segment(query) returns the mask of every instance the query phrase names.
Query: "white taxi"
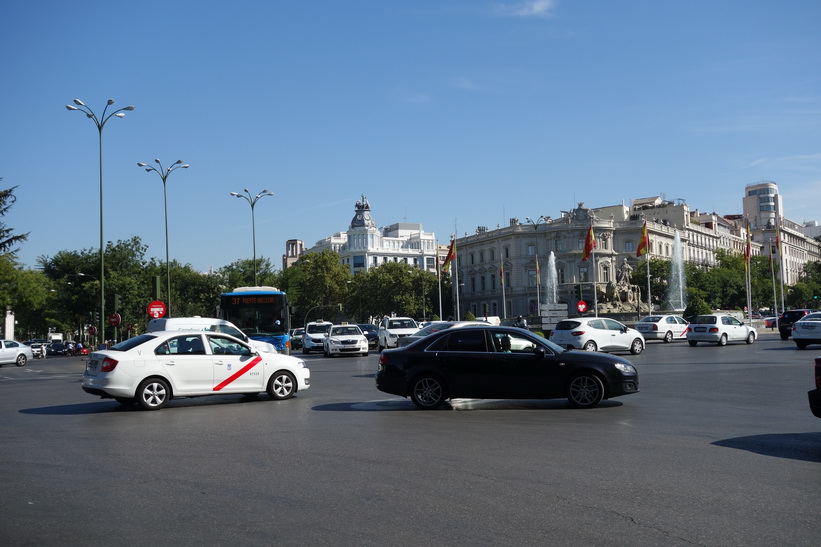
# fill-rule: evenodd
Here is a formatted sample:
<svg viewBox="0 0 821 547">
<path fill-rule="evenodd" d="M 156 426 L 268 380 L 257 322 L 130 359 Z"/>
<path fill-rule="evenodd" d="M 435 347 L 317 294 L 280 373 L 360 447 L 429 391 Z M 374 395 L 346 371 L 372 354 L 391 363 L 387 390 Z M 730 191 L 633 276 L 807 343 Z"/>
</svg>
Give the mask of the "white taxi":
<svg viewBox="0 0 821 547">
<path fill-rule="evenodd" d="M 323 352 L 326 357 L 331 357 L 335 355 L 350 354 L 358 354 L 363 356 L 367 356 L 369 352 L 369 347 L 367 338 L 363 333 L 359 326 L 355 324 L 338 324 L 330 327 L 324 339 L 324 343 Z"/>
<path fill-rule="evenodd" d="M 646 340 L 662 340 L 666 343 L 686 339 L 686 334 L 689 323 L 682 317 L 674 315 L 650 315 L 643 318 L 633 327 L 641 333 Z"/>
<path fill-rule="evenodd" d="M 157 410 L 165 407 L 171 398 L 226 394 L 254 394 L 266 391 L 273 400 L 289 399 L 310 386 L 310 372 L 301 359 L 281 354 L 264 352 L 228 334 L 203 331 L 162 331 L 140 335 L 116 344 L 109 349 L 95 352 L 89 356 L 82 380 L 82 389 L 90 394 L 113 399 L 127 405 L 137 403 L 145 410 Z"/>
<path fill-rule="evenodd" d="M 798 349 L 804 349 L 811 344 L 821 344 L 821 312 L 814 312 L 806 315 L 792 325 L 792 337 Z"/>
</svg>

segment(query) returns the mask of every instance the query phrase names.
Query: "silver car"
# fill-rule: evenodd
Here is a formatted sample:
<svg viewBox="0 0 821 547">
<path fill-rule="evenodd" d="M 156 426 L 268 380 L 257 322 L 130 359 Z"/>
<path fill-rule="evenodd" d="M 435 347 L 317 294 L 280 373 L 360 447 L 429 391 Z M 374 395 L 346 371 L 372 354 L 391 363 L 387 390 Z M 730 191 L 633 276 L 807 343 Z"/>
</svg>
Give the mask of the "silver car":
<svg viewBox="0 0 821 547">
<path fill-rule="evenodd" d="M 798 349 L 804 349 L 811 344 L 821 344 L 821 312 L 817 312 L 808 314 L 792 325 L 792 337 Z"/>
<path fill-rule="evenodd" d="M 662 340 L 667 343 L 677 340 L 685 340 L 689 323 L 682 317 L 674 315 L 651 315 L 641 319 L 635 326 L 636 330 L 642 333 L 646 340 Z"/>
<path fill-rule="evenodd" d="M 32 349 L 28 346 L 19 342 L 12 340 L 0 340 L 0 366 L 7 364 L 14 364 L 19 367 L 24 366 L 28 360 L 33 359 Z"/>
<path fill-rule="evenodd" d="M 700 342 L 711 342 L 723 346 L 732 341 L 744 341 L 748 344 L 753 344 L 757 336 L 757 331 L 752 327 L 741 322 L 733 316 L 720 314 L 698 315 L 691 323 L 687 332 L 686 337 L 690 346 L 695 346 Z"/>
</svg>

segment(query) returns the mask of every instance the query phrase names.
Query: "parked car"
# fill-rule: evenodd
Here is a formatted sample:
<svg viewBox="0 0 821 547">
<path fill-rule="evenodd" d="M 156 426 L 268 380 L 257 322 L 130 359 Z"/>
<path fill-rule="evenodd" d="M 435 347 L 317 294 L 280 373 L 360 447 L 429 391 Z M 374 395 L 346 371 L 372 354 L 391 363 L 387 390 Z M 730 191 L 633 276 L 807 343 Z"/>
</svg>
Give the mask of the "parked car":
<svg viewBox="0 0 821 547">
<path fill-rule="evenodd" d="M 381 351 L 386 348 L 393 348 L 397 347 L 399 338 L 414 334 L 419 328 L 416 322 L 412 318 L 406 317 L 384 317 L 380 323 L 378 330 L 378 350 Z"/>
<path fill-rule="evenodd" d="M 68 349 L 66 345 L 62 342 L 53 342 L 47 345 L 47 355 L 67 355 Z"/>
<path fill-rule="evenodd" d="M 821 418 L 821 357 L 817 357 L 815 360 L 814 372 L 816 389 L 809 391 L 808 394 L 810 409 L 814 416 Z"/>
<path fill-rule="evenodd" d="M 414 342 L 431 334 L 439 331 L 451 328 L 458 328 L 466 326 L 489 324 L 487 321 L 438 321 L 434 322 L 431 322 L 426 326 L 420 329 L 413 334 L 408 336 L 398 338 L 398 347 L 403 347 L 409 345 Z"/>
<path fill-rule="evenodd" d="M 560 320 L 550 334 L 550 341 L 568 349 L 583 349 L 587 351 L 600 351 L 604 352 L 621 351 L 629 351 L 633 354 L 639 354 L 644 350 L 645 340 L 640 332 L 610 318 L 591 317 Z"/>
<path fill-rule="evenodd" d="M 754 343 L 757 336 L 757 332 L 754 327 L 747 325 L 730 315 L 718 314 L 698 315 L 690 324 L 686 337 L 690 346 L 695 346 L 700 342 L 709 342 L 724 346 L 731 341 L 744 341 L 748 344 Z"/>
<path fill-rule="evenodd" d="M 378 330 L 375 324 L 369 323 L 364 324 L 358 324 L 358 325 L 367 339 L 368 340 L 369 348 L 376 348 L 378 343 Z"/>
<path fill-rule="evenodd" d="M 804 349 L 811 344 L 821 344 L 821 312 L 809 313 L 794 323 L 792 329 L 792 337 L 798 349 Z"/>
<path fill-rule="evenodd" d="M 301 359 L 283 354 L 264 352 L 239 339 L 224 333 L 196 331 L 162 331 L 140 335 L 116 344 L 109 349 L 92 353 L 88 360 L 82 381 L 82 389 L 88 393 L 105 398 L 113 398 L 122 404 L 138 404 L 145 410 L 160 410 L 174 397 L 191 397 L 229 393 L 255 394 L 266 390 L 272 399 L 287 399 L 309 387 L 310 372 Z"/>
<path fill-rule="evenodd" d="M 641 333 L 645 340 L 662 340 L 666 343 L 681 339 L 684 340 L 689 323 L 683 317 L 672 315 L 651 315 L 641 319 L 635 326 L 635 329 Z"/>
<path fill-rule="evenodd" d="M 354 324 L 342 324 L 338 325 L 332 325 L 329 329 L 327 334 L 324 338 L 324 355 L 327 357 L 338 355 L 355 353 L 363 356 L 367 356 L 369 352 L 369 348 L 367 339 L 358 326 Z"/>
<path fill-rule="evenodd" d="M 7 364 L 14 364 L 19 367 L 26 365 L 27 361 L 33 359 L 33 353 L 31 347 L 13 340 L 0 340 L 0 366 Z"/>
<path fill-rule="evenodd" d="M 375 381 L 377 389 L 391 394 L 410 398 L 418 408 L 426 410 L 438 408 L 451 398 L 534 399 L 567 398 L 570 405 L 579 408 L 594 408 L 604 399 L 639 392 L 638 372 L 627 359 L 605 354 L 567 350 L 533 333 L 519 328 L 485 325 L 444 330 L 434 333 L 406 347 L 384 350 L 381 355 Z"/>
<path fill-rule="evenodd" d="M 302 348 L 302 344 L 303 336 L 305 329 L 303 328 L 295 328 L 297 329 L 292 329 L 290 337 L 291 345 L 291 350 L 297 350 Z"/>
<path fill-rule="evenodd" d="M 34 342 L 30 344 L 30 346 L 32 351 L 33 357 L 38 359 L 41 358 L 45 358 L 47 355 L 47 344 L 39 342 Z"/>
<path fill-rule="evenodd" d="M 333 323 L 321 320 L 320 320 L 313 322 L 309 322 L 306 326 L 302 338 L 302 353 L 307 354 L 313 351 L 324 351 L 324 337 Z"/>
<path fill-rule="evenodd" d="M 769 317 L 765 317 L 763 320 L 764 326 L 765 328 L 774 329 L 776 325 L 777 320 L 777 316 L 771 316 Z"/>
<path fill-rule="evenodd" d="M 782 340 L 787 340 L 792 334 L 792 325 L 808 314 L 820 311 L 819 310 L 811 309 L 796 309 L 794 310 L 787 310 L 783 312 L 779 318 L 778 325 L 780 336 Z"/>
</svg>

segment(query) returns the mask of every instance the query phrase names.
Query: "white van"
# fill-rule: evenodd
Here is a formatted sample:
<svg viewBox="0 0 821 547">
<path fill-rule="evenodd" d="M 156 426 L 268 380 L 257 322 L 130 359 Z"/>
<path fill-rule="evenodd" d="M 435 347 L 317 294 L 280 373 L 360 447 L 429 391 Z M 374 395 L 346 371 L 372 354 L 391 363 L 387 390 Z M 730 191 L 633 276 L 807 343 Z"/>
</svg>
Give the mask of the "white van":
<svg viewBox="0 0 821 547">
<path fill-rule="evenodd" d="M 147 327 L 147 332 L 171 331 L 180 330 L 199 330 L 226 333 L 242 340 L 253 346 L 262 352 L 273 353 L 277 353 L 276 348 L 271 344 L 267 342 L 251 339 L 232 323 L 226 320 L 215 318 L 208 318 L 197 316 L 192 317 L 162 318 L 150 320 Z"/>
</svg>

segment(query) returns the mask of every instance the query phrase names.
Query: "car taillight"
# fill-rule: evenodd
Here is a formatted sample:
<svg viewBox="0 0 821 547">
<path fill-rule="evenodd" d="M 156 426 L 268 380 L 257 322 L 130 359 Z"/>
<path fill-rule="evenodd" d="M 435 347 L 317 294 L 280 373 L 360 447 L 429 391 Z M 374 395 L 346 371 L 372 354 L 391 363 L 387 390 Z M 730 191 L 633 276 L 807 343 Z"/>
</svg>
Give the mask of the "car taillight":
<svg viewBox="0 0 821 547">
<path fill-rule="evenodd" d="M 105 357 L 102 362 L 101 372 L 110 372 L 114 370 L 118 363 L 118 361 L 113 359 L 109 357 Z"/>
<path fill-rule="evenodd" d="M 652 330 L 654 331 L 658 331 L 659 329 L 658 330 L 658 326 L 657 324 L 653 324 L 652 326 Z"/>
<path fill-rule="evenodd" d="M 815 384 L 817 388 L 821 389 L 821 357 L 817 357 L 815 360 Z"/>
<path fill-rule="evenodd" d="M 384 353 L 383 352 L 381 355 L 380 353 L 379 364 L 381 366 L 386 365 L 387 361 L 386 357 Z"/>
<path fill-rule="evenodd" d="M 581 336 L 585 334 L 585 331 L 572 331 L 570 334 L 573 336 Z"/>
<path fill-rule="evenodd" d="M 719 332 L 719 329 L 716 327 L 711 327 L 708 332 L 715 333 Z"/>
</svg>

